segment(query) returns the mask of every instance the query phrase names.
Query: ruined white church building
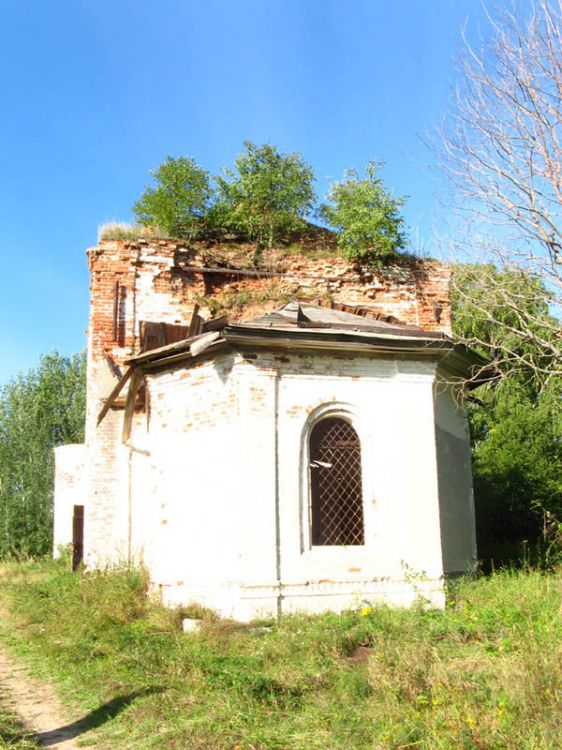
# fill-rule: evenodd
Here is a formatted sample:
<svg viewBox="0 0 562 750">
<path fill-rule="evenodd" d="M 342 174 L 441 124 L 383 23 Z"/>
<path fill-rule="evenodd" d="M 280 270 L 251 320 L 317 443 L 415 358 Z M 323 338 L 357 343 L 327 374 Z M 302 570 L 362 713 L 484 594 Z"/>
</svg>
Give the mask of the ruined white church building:
<svg viewBox="0 0 562 750">
<path fill-rule="evenodd" d="M 55 549 L 72 543 L 74 559 L 90 568 L 125 560 L 142 563 L 167 604 L 197 602 L 241 621 L 267 613 L 337 610 L 379 600 L 408 605 L 420 594 L 442 606 L 444 577 L 468 570 L 476 556 L 468 427 L 462 401 L 450 381 L 467 376 L 477 357 L 450 339 L 449 271 L 436 261 L 407 260 L 383 271 L 361 271 L 343 259 L 280 255 L 262 271 L 210 266 L 204 257 L 174 241 L 103 241 L 88 253 L 91 276 L 91 300 L 88 339 L 86 443 L 56 449 Z M 228 308 L 228 319 L 212 314 Z"/>
</svg>

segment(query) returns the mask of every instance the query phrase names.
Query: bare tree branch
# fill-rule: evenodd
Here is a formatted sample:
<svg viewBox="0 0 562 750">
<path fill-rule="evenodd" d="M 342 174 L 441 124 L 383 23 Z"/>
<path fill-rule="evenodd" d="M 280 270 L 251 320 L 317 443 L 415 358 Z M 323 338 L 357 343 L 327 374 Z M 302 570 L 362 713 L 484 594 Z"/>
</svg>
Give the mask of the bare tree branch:
<svg viewBox="0 0 562 750">
<path fill-rule="evenodd" d="M 494 355 L 494 364 L 503 371 L 531 369 L 542 381 L 553 374 L 562 375 L 562 331 L 559 320 L 562 307 L 562 61 L 562 0 L 536 0 L 527 11 L 504 10 L 496 18 L 488 14 L 492 40 L 475 49 L 463 32 L 464 52 L 460 64 L 462 79 L 456 90 L 452 110 L 442 123 L 437 144 L 432 144 L 441 168 L 454 188 L 449 208 L 454 210 L 454 234 L 449 239 L 457 257 L 493 264 L 508 273 L 483 272 L 482 283 L 488 285 L 487 293 L 468 301 L 466 295 L 474 294 L 474 284 L 463 290 L 466 275 L 457 281 L 456 298 L 468 304 L 487 330 L 499 325 L 505 333 Z M 546 309 L 529 305 L 512 282 L 518 268 L 539 283 L 550 301 Z M 495 347 L 475 334 L 466 338 L 466 343 L 489 352 Z"/>
</svg>

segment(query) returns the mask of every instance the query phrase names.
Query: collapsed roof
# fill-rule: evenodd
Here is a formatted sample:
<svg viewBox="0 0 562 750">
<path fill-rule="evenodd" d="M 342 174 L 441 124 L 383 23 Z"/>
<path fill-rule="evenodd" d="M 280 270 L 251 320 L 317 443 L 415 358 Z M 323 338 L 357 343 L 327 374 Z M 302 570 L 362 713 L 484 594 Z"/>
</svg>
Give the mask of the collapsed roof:
<svg viewBox="0 0 562 750">
<path fill-rule="evenodd" d="M 226 318 L 203 323 L 201 327 L 202 332 L 156 348 L 150 349 L 128 359 L 128 364 L 146 369 L 160 368 L 184 360 L 199 358 L 203 354 L 210 356 L 226 347 L 250 346 L 307 350 L 327 349 L 368 353 L 401 353 L 405 355 L 428 356 L 447 359 L 448 368 L 455 370 L 459 376 L 466 377 L 468 369 L 485 366 L 485 361 L 479 356 L 440 331 L 427 331 L 415 326 L 407 325 L 393 319 L 382 319 L 367 308 L 339 305 L 340 309 L 294 300 L 275 311 L 237 324 L 229 324 Z"/>
<path fill-rule="evenodd" d="M 187 366 L 230 349 L 247 348 L 264 348 L 303 351 L 351 352 L 364 356 L 386 354 L 414 359 L 427 358 L 439 361 L 442 367 L 454 379 L 475 388 L 484 378 L 474 380 L 474 373 L 482 371 L 486 364 L 485 360 L 462 344 L 456 343 L 442 331 L 427 331 L 417 327 L 401 323 L 394 318 L 383 317 L 366 308 L 330 303 L 330 307 L 294 300 L 275 311 L 237 324 L 229 324 L 226 317 L 204 322 L 195 308 L 190 326 L 169 325 L 162 323 L 145 323 L 141 325 L 143 352 L 126 360 L 127 369 L 106 400 L 98 418 L 98 425 L 116 400 L 127 381 L 131 379 L 125 406 L 124 441 L 128 435 L 136 396 L 142 376 L 147 372 L 179 365 Z M 170 342 L 160 346 L 154 345 L 162 340 Z"/>
</svg>

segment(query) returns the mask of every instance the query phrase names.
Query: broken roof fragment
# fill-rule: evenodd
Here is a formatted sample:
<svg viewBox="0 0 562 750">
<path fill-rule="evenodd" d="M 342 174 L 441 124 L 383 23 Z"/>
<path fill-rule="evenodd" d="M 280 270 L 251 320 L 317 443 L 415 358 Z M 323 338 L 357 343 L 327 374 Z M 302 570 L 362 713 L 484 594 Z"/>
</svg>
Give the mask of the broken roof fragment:
<svg viewBox="0 0 562 750">
<path fill-rule="evenodd" d="M 367 316 L 365 308 L 357 308 L 357 312 L 349 312 L 351 306 L 345 306 L 346 310 L 335 309 L 310 303 L 293 300 L 278 310 L 241 323 L 238 327 L 263 329 L 272 328 L 300 328 L 361 331 L 399 336 L 405 336 L 437 339 L 447 339 L 446 335 L 440 331 L 427 331 L 415 326 L 400 323 L 393 318 L 392 322 L 376 317 Z"/>
<path fill-rule="evenodd" d="M 203 329 L 209 331 L 131 357 L 127 360 L 128 364 L 145 368 L 171 366 L 182 360 L 190 360 L 204 354 L 212 356 L 225 348 L 249 346 L 311 350 L 350 351 L 363 354 L 392 353 L 407 356 L 430 356 L 445 360 L 447 368 L 462 378 L 468 378 L 467 373 L 475 367 L 482 367 L 484 360 L 461 344 L 457 344 L 441 331 L 429 331 L 396 321 L 382 320 L 366 308 L 345 305 L 343 310 L 302 301 L 294 300 L 275 311 L 237 324 L 229 324 L 226 318 L 206 322 Z"/>
</svg>

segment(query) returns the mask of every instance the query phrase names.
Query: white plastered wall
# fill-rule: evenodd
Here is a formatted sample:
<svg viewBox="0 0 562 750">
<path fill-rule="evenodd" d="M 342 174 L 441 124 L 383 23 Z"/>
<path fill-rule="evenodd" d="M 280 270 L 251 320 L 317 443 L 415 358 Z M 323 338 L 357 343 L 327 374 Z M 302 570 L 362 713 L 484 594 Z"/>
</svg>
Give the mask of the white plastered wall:
<svg viewBox="0 0 562 750">
<path fill-rule="evenodd" d="M 170 604 L 197 601 L 241 620 L 277 611 L 342 609 L 365 601 L 383 600 L 406 605 L 422 594 L 437 605 L 443 605 L 443 552 L 437 462 L 433 363 L 386 357 L 341 357 L 295 354 L 283 357 L 258 353 L 247 356 L 226 354 L 200 365 L 150 375 L 150 430 L 136 426 L 133 432 L 131 502 L 132 553 L 147 564 L 153 582 Z M 338 413 L 351 421 L 361 439 L 366 542 L 362 547 L 314 547 L 309 544 L 307 434 L 316 417 Z M 472 544 L 473 530 L 459 528 L 459 534 Z M 457 494 L 453 501 L 465 506 L 468 500 Z M 442 414 L 450 414 L 445 403 L 439 406 Z"/>
<path fill-rule="evenodd" d="M 73 542 L 73 527 L 72 522 L 74 505 L 85 505 L 87 496 L 86 465 L 86 446 L 82 444 L 70 444 L 55 448 L 54 522 L 53 539 L 53 554 L 55 558 L 59 557 L 62 548 L 67 548 Z"/>
<path fill-rule="evenodd" d="M 437 604 L 442 604 L 442 573 L 432 393 L 434 365 L 402 362 L 391 359 L 341 358 L 317 356 L 292 357 L 277 370 L 277 393 L 278 475 L 280 607 L 283 611 L 339 609 L 378 599 L 406 604 L 421 593 Z M 362 451 L 365 546 L 312 546 L 310 539 L 308 480 L 308 433 L 315 421 L 324 416 L 342 416 L 351 422 L 359 435 Z M 243 594 L 254 598 L 244 615 L 259 611 L 259 595 L 267 597 L 268 591 L 265 580 L 259 585 L 254 573 L 254 582 L 243 582 Z M 270 535 L 269 542 L 261 538 L 261 546 L 272 545 L 275 539 Z"/>
<path fill-rule="evenodd" d="M 469 427 L 461 391 L 458 386 L 447 384 L 446 378 L 439 376 L 436 381 L 434 389 L 436 445 L 437 449 L 441 532 L 443 540 L 442 549 L 444 572 L 448 574 L 462 573 L 475 567 L 477 557 Z"/>
<path fill-rule="evenodd" d="M 168 604 L 194 601 L 216 607 L 218 596 L 227 611 L 231 599 L 236 597 L 240 575 L 237 543 L 240 537 L 240 508 L 238 503 L 236 451 L 241 442 L 237 398 L 231 374 L 231 359 L 227 357 L 218 362 L 210 361 L 193 368 L 172 370 L 149 376 L 150 408 L 149 431 L 132 430 L 132 553 L 135 559 L 141 559 L 150 571 L 152 581 Z"/>
</svg>

